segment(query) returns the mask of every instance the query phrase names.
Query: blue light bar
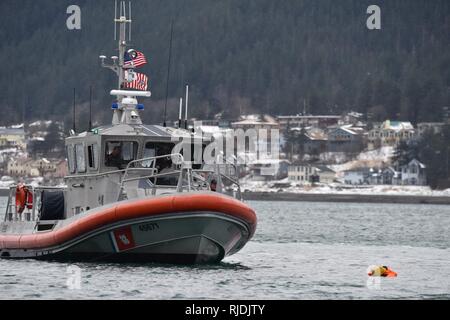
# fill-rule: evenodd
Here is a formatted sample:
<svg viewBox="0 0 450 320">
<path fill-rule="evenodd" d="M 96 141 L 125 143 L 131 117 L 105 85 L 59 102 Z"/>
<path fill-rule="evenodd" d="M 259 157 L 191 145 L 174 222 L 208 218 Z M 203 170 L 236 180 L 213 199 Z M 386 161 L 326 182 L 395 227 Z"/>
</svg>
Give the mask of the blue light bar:
<svg viewBox="0 0 450 320">
<path fill-rule="evenodd" d="M 144 110 L 144 105 L 142 104 L 137 104 L 136 109 L 139 110 Z"/>
<path fill-rule="evenodd" d="M 117 103 L 113 103 L 111 108 L 114 109 L 112 110 L 118 109 L 118 104 Z"/>
</svg>

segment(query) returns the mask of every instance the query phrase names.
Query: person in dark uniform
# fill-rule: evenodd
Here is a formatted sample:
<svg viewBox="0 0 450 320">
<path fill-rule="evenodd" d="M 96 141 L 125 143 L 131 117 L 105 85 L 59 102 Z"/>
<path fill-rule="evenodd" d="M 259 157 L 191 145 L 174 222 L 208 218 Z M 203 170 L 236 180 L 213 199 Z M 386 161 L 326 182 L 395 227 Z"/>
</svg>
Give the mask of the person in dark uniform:
<svg viewBox="0 0 450 320">
<path fill-rule="evenodd" d="M 106 165 L 112 167 L 116 167 L 120 170 L 124 168 L 123 167 L 124 162 L 122 156 L 121 147 L 119 146 L 115 146 L 113 149 L 113 150 L 107 157 Z"/>
<path fill-rule="evenodd" d="M 217 190 L 217 182 L 214 178 L 210 183 L 210 190 L 214 192 L 218 191 Z"/>
</svg>

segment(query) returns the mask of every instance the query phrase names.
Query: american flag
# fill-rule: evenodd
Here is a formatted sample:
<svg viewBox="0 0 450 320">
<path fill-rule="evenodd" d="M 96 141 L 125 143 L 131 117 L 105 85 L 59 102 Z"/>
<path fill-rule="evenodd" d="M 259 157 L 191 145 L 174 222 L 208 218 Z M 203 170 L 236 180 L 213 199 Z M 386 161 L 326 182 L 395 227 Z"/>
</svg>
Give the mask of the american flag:
<svg viewBox="0 0 450 320">
<path fill-rule="evenodd" d="M 124 53 L 124 68 L 137 68 L 146 64 L 147 62 L 145 55 L 141 52 L 137 51 L 133 49 L 131 49 Z"/>
<path fill-rule="evenodd" d="M 139 90 L 146 91 L 148 87 L 148 78 L 146 75 L 139 73 L 135 73 L 135 80 L 128 82 L 123 83 L 123 87 L 126 88 L 135 89 Z"/>
</svg>

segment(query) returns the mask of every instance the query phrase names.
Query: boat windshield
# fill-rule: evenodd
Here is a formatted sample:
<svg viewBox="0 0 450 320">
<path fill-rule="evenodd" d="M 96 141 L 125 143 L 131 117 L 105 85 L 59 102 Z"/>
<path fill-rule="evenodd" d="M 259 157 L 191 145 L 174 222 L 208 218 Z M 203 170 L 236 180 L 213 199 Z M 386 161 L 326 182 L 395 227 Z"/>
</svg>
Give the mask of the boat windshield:
<svg viewBox="0 0 450 320">
<path fill-rule="evenodd" d="M 166 157 L 158 158 L 154 164 L 155 160 L 151 160 L 143 161 L 142 164 L 143 167 L 153 167 L 153 166 L 157 169 L 159 174 L 168 174 L 167 176 L 163 176 L 158 178 L 157 185 L 170 185 L 175 186 L 177 183 L 177 175 L 169 175 L 174 170 L 172 160 L 170 156 L 175 145 L 173 143 L 147 142 L 145 145 L 144 151 L 143 158 L 149 158 L 151 157 L 169 155 Z M 154 179 L 150 179 L 152 183 L 156 183 Z"/>
<path fill-rule="evenodd" d="M 115 167 L 120 170 L 125 168 L 127 164 L 137 158 L 138 143 L 134 141 L 107 141 L 105 148 L 105 165 L 108 167 Z"/>
</svg>

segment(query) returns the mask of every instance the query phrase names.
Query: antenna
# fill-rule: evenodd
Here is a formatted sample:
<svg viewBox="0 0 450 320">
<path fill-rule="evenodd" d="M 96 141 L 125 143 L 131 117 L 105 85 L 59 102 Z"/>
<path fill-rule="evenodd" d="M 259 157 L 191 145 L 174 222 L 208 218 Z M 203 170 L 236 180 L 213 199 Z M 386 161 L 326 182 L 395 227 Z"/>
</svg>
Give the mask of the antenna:
<svg viewBox="0 0 450 320">
<path fill-rule="evenodd" d="M 131 28 L 132 16 L 131 5 L 131 1 L 129 1 L 129 22 L 130 20 L 129 27 L 129 39 L 127 40 L 131 41 Z"/>
<path fill-rule="evenodd" d="M 187 129 L 188 125 L 188 108 L 189 92 L 189 86 L 187 83 L 186 88 L 186 92 L 185 109 L 185 129 Z"/>
<path fill-rule="evenodd" d="M 22 120 L 23 126 L 25 129 L 26 115 L 26 109 L 29 102 L 29 98 L 28 93 L 25 100 L 25 101 L 22 106 Z"/>
<path fill-rule="evenodd" d="M 114 39 L 116 42 L 117 38 L 117 22 L 116 24 L 117 16 L 117 0 L 115 0 L 115 11 L 114 20 L 115 18 L 114 27 Z"/>
<path fill-rule="evenodd" d="M 91 131 L 92 129 L 92 94 L 93 96 L 92 84 L 90 87 L 90 95 L 89 112 L 89 127 L 88 131 Z"/>
<path fill-rule="evenodd" d="M 178 123 L 178 127 L 181 128 L 182 124 L 182 114 L 183 98 L 181 97 L 180 96 L 179 112 L 179 116 L 178 121 L 179 119 Z"/>
<path fill-rule="evenodd" d="M 165 128 L 166 124 L 167 106 L 167 100 L 169 97 L 169 87 L 170 69 L 170 65 L 172 61 L 172 50 L 173 30 L 173 19 L 172 22 L 170 26 L 170 35 L 169 54 L 169 61 L 167 64 L 167 73 L 166 92 L 166 101 L 164 105 L 164 120 L 163 125 Z"/>
<path fill-rule="evenodd" d="M 73 132 L 76 132 L 76 90 L 74 87 L 73 92 L 73 129 L 72 127 Z"/>
</svg>

